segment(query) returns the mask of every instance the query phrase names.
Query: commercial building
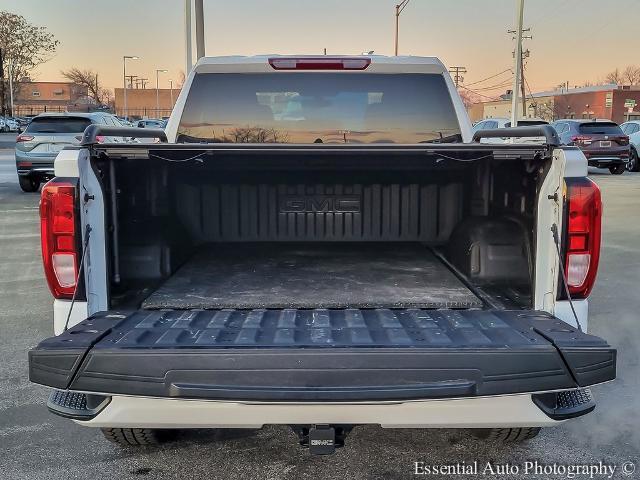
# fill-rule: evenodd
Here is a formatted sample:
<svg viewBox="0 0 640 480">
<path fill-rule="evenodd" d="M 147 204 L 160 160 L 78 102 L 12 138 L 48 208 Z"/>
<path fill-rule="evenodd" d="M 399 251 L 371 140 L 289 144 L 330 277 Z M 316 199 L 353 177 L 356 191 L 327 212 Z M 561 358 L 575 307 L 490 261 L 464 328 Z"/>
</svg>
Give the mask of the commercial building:
<svg viewBox="0 0 640 480">
<path fill-rule="evenodd" d="M 34 115 L 45 112 L 59 112 L 79 110 L 86 110 L 86 106 L 91 103 L 88 97 L 88 91 L 87 87 L 68 82 L 28 81 L 24 81 L 18 82 L 16 94 L 14 96 L 14 110 L 13 114 L 17 116 L 24 115 Z"/>
<path fill-rule="evenodd" d="M 156 103 L 156 88 L 142 89 L 127 89 L 127 108 L 125 113 L 124 100 L 124 88 L 115 88 L 115 106 L 116 114 L 120 116 L 128 116 L 132 118 L 160 118 L 169 116 L 180 92 L 180 89 L 158 89 L 158 102 Z"/>
<path fill-rule="evenodd" d="M 535 93 L 527 96 L 525 118 L 540 118 L 551 121 L 563 118 L 592 119 L 607 119 L 619 123 L 632 119 L 640 119 L 640 86 L 601 85 L 579 88 Z M 468 110 L 472 121 L 476 122 L 486 118 L 509 118 L 511 114 L 511 94 L 509 93 L 497 100 L 474 105 Z"/>
</svg>

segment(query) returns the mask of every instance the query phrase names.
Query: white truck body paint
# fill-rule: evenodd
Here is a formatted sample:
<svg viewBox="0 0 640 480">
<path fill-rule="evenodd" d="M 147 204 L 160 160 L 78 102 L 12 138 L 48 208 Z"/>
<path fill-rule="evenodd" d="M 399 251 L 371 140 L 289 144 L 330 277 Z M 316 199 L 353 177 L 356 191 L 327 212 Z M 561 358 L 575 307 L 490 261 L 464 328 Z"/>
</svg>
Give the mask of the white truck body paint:
<svg viewBox="0 0 640 480">
<path fill-rule="evenodd" d="M 423 401 L 362 403 L 305 403 L 250 403 L 150 398 L 146 397 L 113 396 L 110 403 L 92 420 L 75 422 L 88 427 L 136 428 L 259 428 L 268 424 L 288 425 L 293 424 L 377 424 L 385 428 L 478 428 L 541 427 L 554 426 L 564 422 L 549 419 L 533 402 L 530 394 Z"/>
<path fill-rule="evenodd" d="M 76 148 L 72 149 L 64 149 L 59 152 L 54 162 L 54 174 L 58 177 L 71 177 L 75 178 L 79 177 L 78 162 L 78 157 L 81 150 Z"/>
<path fill-rule="evenodd" d="M 588 318 L 589 308 L 588 299 L 584 299 L 582 300 L 574 300 L 572 301 L 575 311 L 575 317 L 571 308 L 570 302 L 566 300 L 558 301 L 556 302 L 553 314 L 558 318 L 568 324 L 578 328 L 578 326 L 575 318 L 577 316 L 583 332 L 588 332 Z"/>
<path fill-rule="evenodd" d="M 83 246 L 86 241 L 86 226 L 90 225 L 89 242 L 86 254 L 84 276 L 89 315 L 108 309 L 108 290 L 106 247 L 105 214 L 104 201 L 100 185 L 90 165 L 90 158 L 88 150 L 84 149 L 78 159 L 81 175 L 80 183 L 81 193 L 81 220 L 83 240 Z M 85 194 L 93 198 L 84 202 Z"/>
<path fill-rule="evenodd" d="M 53 307 L 54 319 L 54 335 L 60 335 L 65 329 L 65 325 L 69 317 L 69 321 L 67 327 L 69 328 L 85 320 L 88 316 L 88 309 L 87 302 L 81 301 L 76 301 L 73 305 L 73 310 L 70 317 L 69 313 L 72 301 L 68 300 L 55 299 Z"/>
<path fill-rule="evenodd" d="M 538 199 L 537 218 L 537 235 L 535 259 L 536 263 L 535 270 L 534 293 L 534 309 L 553 313 L 555 301 L 557 297 L 558 279 L 558 257 L 552 231 L 552 226 L 557 225 L 559 234 L 562 235 L 563 180 L 565 168 L 565 157 L 562 150 L 557 149 L 554 153 L 554 157 L 549 170 L 541 188 Z"/>
</svg>

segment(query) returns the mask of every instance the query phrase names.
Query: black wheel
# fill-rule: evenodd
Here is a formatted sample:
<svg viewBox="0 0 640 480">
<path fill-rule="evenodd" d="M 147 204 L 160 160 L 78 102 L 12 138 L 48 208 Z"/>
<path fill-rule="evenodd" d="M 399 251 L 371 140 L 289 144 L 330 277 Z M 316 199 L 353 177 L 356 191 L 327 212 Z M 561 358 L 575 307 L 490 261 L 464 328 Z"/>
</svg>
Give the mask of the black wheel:
<svg viewBox="0 0 640 480">
<path fill-rule="evenodd" d="M 541 429 L 540 427 L 523 427 L 519 428 L 502 428 L 480 429 L 474 429 L 473 434 L 479 438 L 492 441 L 509 442 L 523 442 L 531 439 L 535 437 L 540 433 Z"/>
<path fill-rule="evenodd" d="M 635 148 L 631 148 L 630 157 L 627 166 L 628 171 L 633 172 L 639 172 L 640 170 L 640 161 L 638 153 L 636 149 Z"/>
<path fill-rule="evenodd" d="M 175 430 L 146 429 L 131 428 L 102 428 L 101 430 L 106 439 L 113 443 L 123 447 L 144 446 L 152 446 L 161 444 L 174 438 L 175 434 Z"/>
<path fill-rule="evenodd" d="M 36 192 L 41 184 L 39 179 L 27 176 L 18 176 L 20 188 L 25 192 Z"/>
<path fill-rule="evenodd" d="M 611 174 L 616 175 L 622 175 L 627 169 L 626 163 L 613 166 L 609 167 L 609 170 Z"/>
</svg>

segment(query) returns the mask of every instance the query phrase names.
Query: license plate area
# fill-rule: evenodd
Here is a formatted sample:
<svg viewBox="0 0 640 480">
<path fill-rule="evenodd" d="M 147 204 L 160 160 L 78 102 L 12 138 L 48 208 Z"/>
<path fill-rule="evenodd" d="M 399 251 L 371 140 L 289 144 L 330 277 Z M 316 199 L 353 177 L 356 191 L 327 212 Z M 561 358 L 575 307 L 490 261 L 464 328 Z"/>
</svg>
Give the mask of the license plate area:
<svg viewBox="0 0 640 480">
<path fill-rule="evenodd" d="M 600 147 L 604 148 L 608 148 L 611 147 L 612 144 L 611 141 L 600 141 Z"/>
</svg>

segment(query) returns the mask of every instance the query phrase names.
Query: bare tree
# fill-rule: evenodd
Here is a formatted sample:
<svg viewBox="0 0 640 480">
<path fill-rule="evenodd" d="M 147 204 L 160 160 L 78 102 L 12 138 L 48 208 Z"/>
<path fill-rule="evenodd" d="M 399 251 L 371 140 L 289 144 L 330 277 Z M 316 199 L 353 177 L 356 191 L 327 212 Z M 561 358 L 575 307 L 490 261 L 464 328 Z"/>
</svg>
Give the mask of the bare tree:
<svg viewBox="0 0 640 480">
<path fill-rule="evenodd" d="M 182 70 L 179 71 L 178 78 L 176 88 L 181 89 L 183 86 L 185 82 L 186 77 L 185 76 L 185 72 Z"/>
<path fill-rule="evenodd" d="M 480 102 L 481 101 L 480 97 L 471 91 L 460 88 L 458 91 L 463 102 L 463 103 L 467 109 L 472 105 Z"/>
<path fill-rule="evenodd" d="M 623 79 L 625 84 L 630 85 L 640 85 L 640 67 L 631 65 L 626 67 L 622 74 Z"/>
<path fill-rule="evenodd" d="M 623 78 L 622 74 L 618 68 L 615 69 L 615 70 L 609 73 L 605 76 L 605 80 L 607 83 L 614 84 L 622 84 L 623 82 Z"/>
<path fill-rule="evenodd" d="M 57 39 L 43 27 L 32 25 L 22 16 L 5 11 L 0 11 L 0 53 L 5 69 L 5 78 L 8 74 L 7 69 L 8 62 L 12 63 L 12 78 L 14 89 L 14 94 L 18 93 L 19 85 L 18 81 L 24 77 L 29 77 L 36 67 L 52 58 L 59 44 Z M 5 82 L 1 85 L 0 104 L 4 115 L 6 102 Z"/>
<path fill-rule="evenodd" d="M 280 132 L 272 128 L 267 129 L 257 126 L 248 126 L 246 127 L 239 127 L 232 130 L 229 136 L 224 136 L 221 140 L 227 143 L 288 143 L 289 139 L 289 136 L 287 132 Z"/>
<path fill-rule="evenodd" d="M 97 104 L 108 104 L 112 96 L 110 91 L 102 87 L 99 81 L 99 77 L 97 73 L 91 70 L 81 70 L 75 67 L 65 71 L 61 71 L 61 75 L 73 83 L 86 87 L 88 92 L 88 96 Z"/>
</svg>

